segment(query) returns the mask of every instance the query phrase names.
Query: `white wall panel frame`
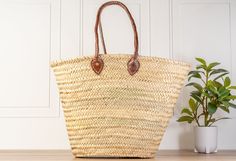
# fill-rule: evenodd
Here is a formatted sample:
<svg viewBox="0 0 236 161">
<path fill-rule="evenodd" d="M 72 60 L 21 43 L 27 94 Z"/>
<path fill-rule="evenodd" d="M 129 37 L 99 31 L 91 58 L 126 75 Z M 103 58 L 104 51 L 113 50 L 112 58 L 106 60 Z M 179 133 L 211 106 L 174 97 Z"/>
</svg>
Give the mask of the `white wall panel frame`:
<svg viewBox="0 0 236 161">
<path fill-rule="evenodd" d="M 1 96 L 2 100 L 0 106 L 0 117 L 29 117 L 33 118 L 38 117 L 59 117 L 59 101 L 55 83 L 54 77 L 49 65 L 51 60 L 60 58 L 60 0 L 43 0 L 39 1 L 33 0 L 1 0 L 0 3 L 2 24 L 0 28 L 1 32 L 1 42 L 6 46 L 1 48 L 1 71 L 2 75 L 1 84 Z M 20 49 L 18 51 L 14 50 L 14 48 Z M 5 86 L 4 83 L 8 83 Z"/>
</svg>

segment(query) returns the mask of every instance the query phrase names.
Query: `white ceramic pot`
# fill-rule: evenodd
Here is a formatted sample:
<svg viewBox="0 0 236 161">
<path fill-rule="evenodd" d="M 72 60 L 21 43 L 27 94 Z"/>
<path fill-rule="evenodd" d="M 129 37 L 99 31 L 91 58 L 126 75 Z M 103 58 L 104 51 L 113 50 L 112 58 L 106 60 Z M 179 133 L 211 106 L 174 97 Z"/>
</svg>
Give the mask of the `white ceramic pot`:
<svg viewBox="0 0 236 161">
<path fill-rule="evenodd" d="M 217 146 L 218 130 L 216 126 L 211 126 L 213 127 L 196 127 L 194 128 L 195 140 L 195 152 L 204 153 L 208 153 L 217 152 Z"/>
</svg>

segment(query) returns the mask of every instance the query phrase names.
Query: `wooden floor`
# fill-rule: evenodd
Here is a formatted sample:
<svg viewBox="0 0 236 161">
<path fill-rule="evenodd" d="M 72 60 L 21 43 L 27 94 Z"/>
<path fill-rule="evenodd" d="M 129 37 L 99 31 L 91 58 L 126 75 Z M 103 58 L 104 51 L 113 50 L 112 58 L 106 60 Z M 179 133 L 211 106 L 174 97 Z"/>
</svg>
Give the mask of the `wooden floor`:
<svg viewBox="0 0 236 161">
<path fill-rule="evenodd" d="M 172 150 L 164 151 L 160 151 L 158 152 L 156 157 L 152 159 L 119 159 L 91 158 L 74 158 L 70 152 L 71 151 L 63 151 L 59 150 L 55 151 L 48 150 L 50 151 L 0 151 L 0 161 L 104 161 L 102 160 L 111 161 L 116 161 L 120 160 L 125 161 L 174 161 L 236 161 L 236 151 L 219 151 L 218 153 L 212 154 L 201 154 L 195 153 L 191 151 L 170 151 Z"/>
</svg>

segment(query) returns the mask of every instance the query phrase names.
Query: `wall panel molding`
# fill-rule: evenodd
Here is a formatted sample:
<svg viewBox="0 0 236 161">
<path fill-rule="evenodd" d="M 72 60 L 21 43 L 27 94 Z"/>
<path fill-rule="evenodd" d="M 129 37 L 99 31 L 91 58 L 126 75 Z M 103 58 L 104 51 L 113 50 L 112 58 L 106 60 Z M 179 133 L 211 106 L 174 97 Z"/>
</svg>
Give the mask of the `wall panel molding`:
<svg viewBox="0 0 236 161">
<path fill-rule="evenodd" d="M 60 0 L 44 0 L 40 1 L 22 0 L 6 0 L 0 2 L 1 14 L 1 22 L 2 24 L 0 28 L 1 36 L 0 41 L 4 44 L 1 48 L 1 73 L 3 77 L 0 81 L 1 83 L 1 89 L 0 94 L 2 99 L 0 105 L 0 117 L 59 117 L 59 100 L 54 76 L 50 68 L 50 64 L 51 60 L 58 59 L 60 58 Z"/>
</svg>

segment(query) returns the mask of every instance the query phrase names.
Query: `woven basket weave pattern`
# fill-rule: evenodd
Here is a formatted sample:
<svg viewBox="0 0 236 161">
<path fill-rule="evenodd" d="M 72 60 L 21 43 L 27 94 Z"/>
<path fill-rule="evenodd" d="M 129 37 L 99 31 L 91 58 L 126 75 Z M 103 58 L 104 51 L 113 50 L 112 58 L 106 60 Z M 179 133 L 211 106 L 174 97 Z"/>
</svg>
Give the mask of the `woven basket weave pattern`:
<svg viewBox="0 0 236 161">
<path fill-rule="evenodd" d="M 154 157 L 173 111 L 175 105 L 182 86 L 190 67 L 188 64 L 161 58 L 147 57 L 139 56 L 140 66 L 139 71 L 132 77 L 127 71 L 127 62 L 132 55 L 126 55 L 120 54 L 118 55 L 101 55 L 104 62 L 104 69 L 100 75 L 95 74 L 91 68 L 90 64 L 92 57 L 83 57 L 62 61 L 55 62 L 51 65 L 55 73 L 65 117 L 68 133 L 73 154 L 78 157 L 95 156 L 130 157 L 138 157 L 145 158 Z"/>
</svg>

